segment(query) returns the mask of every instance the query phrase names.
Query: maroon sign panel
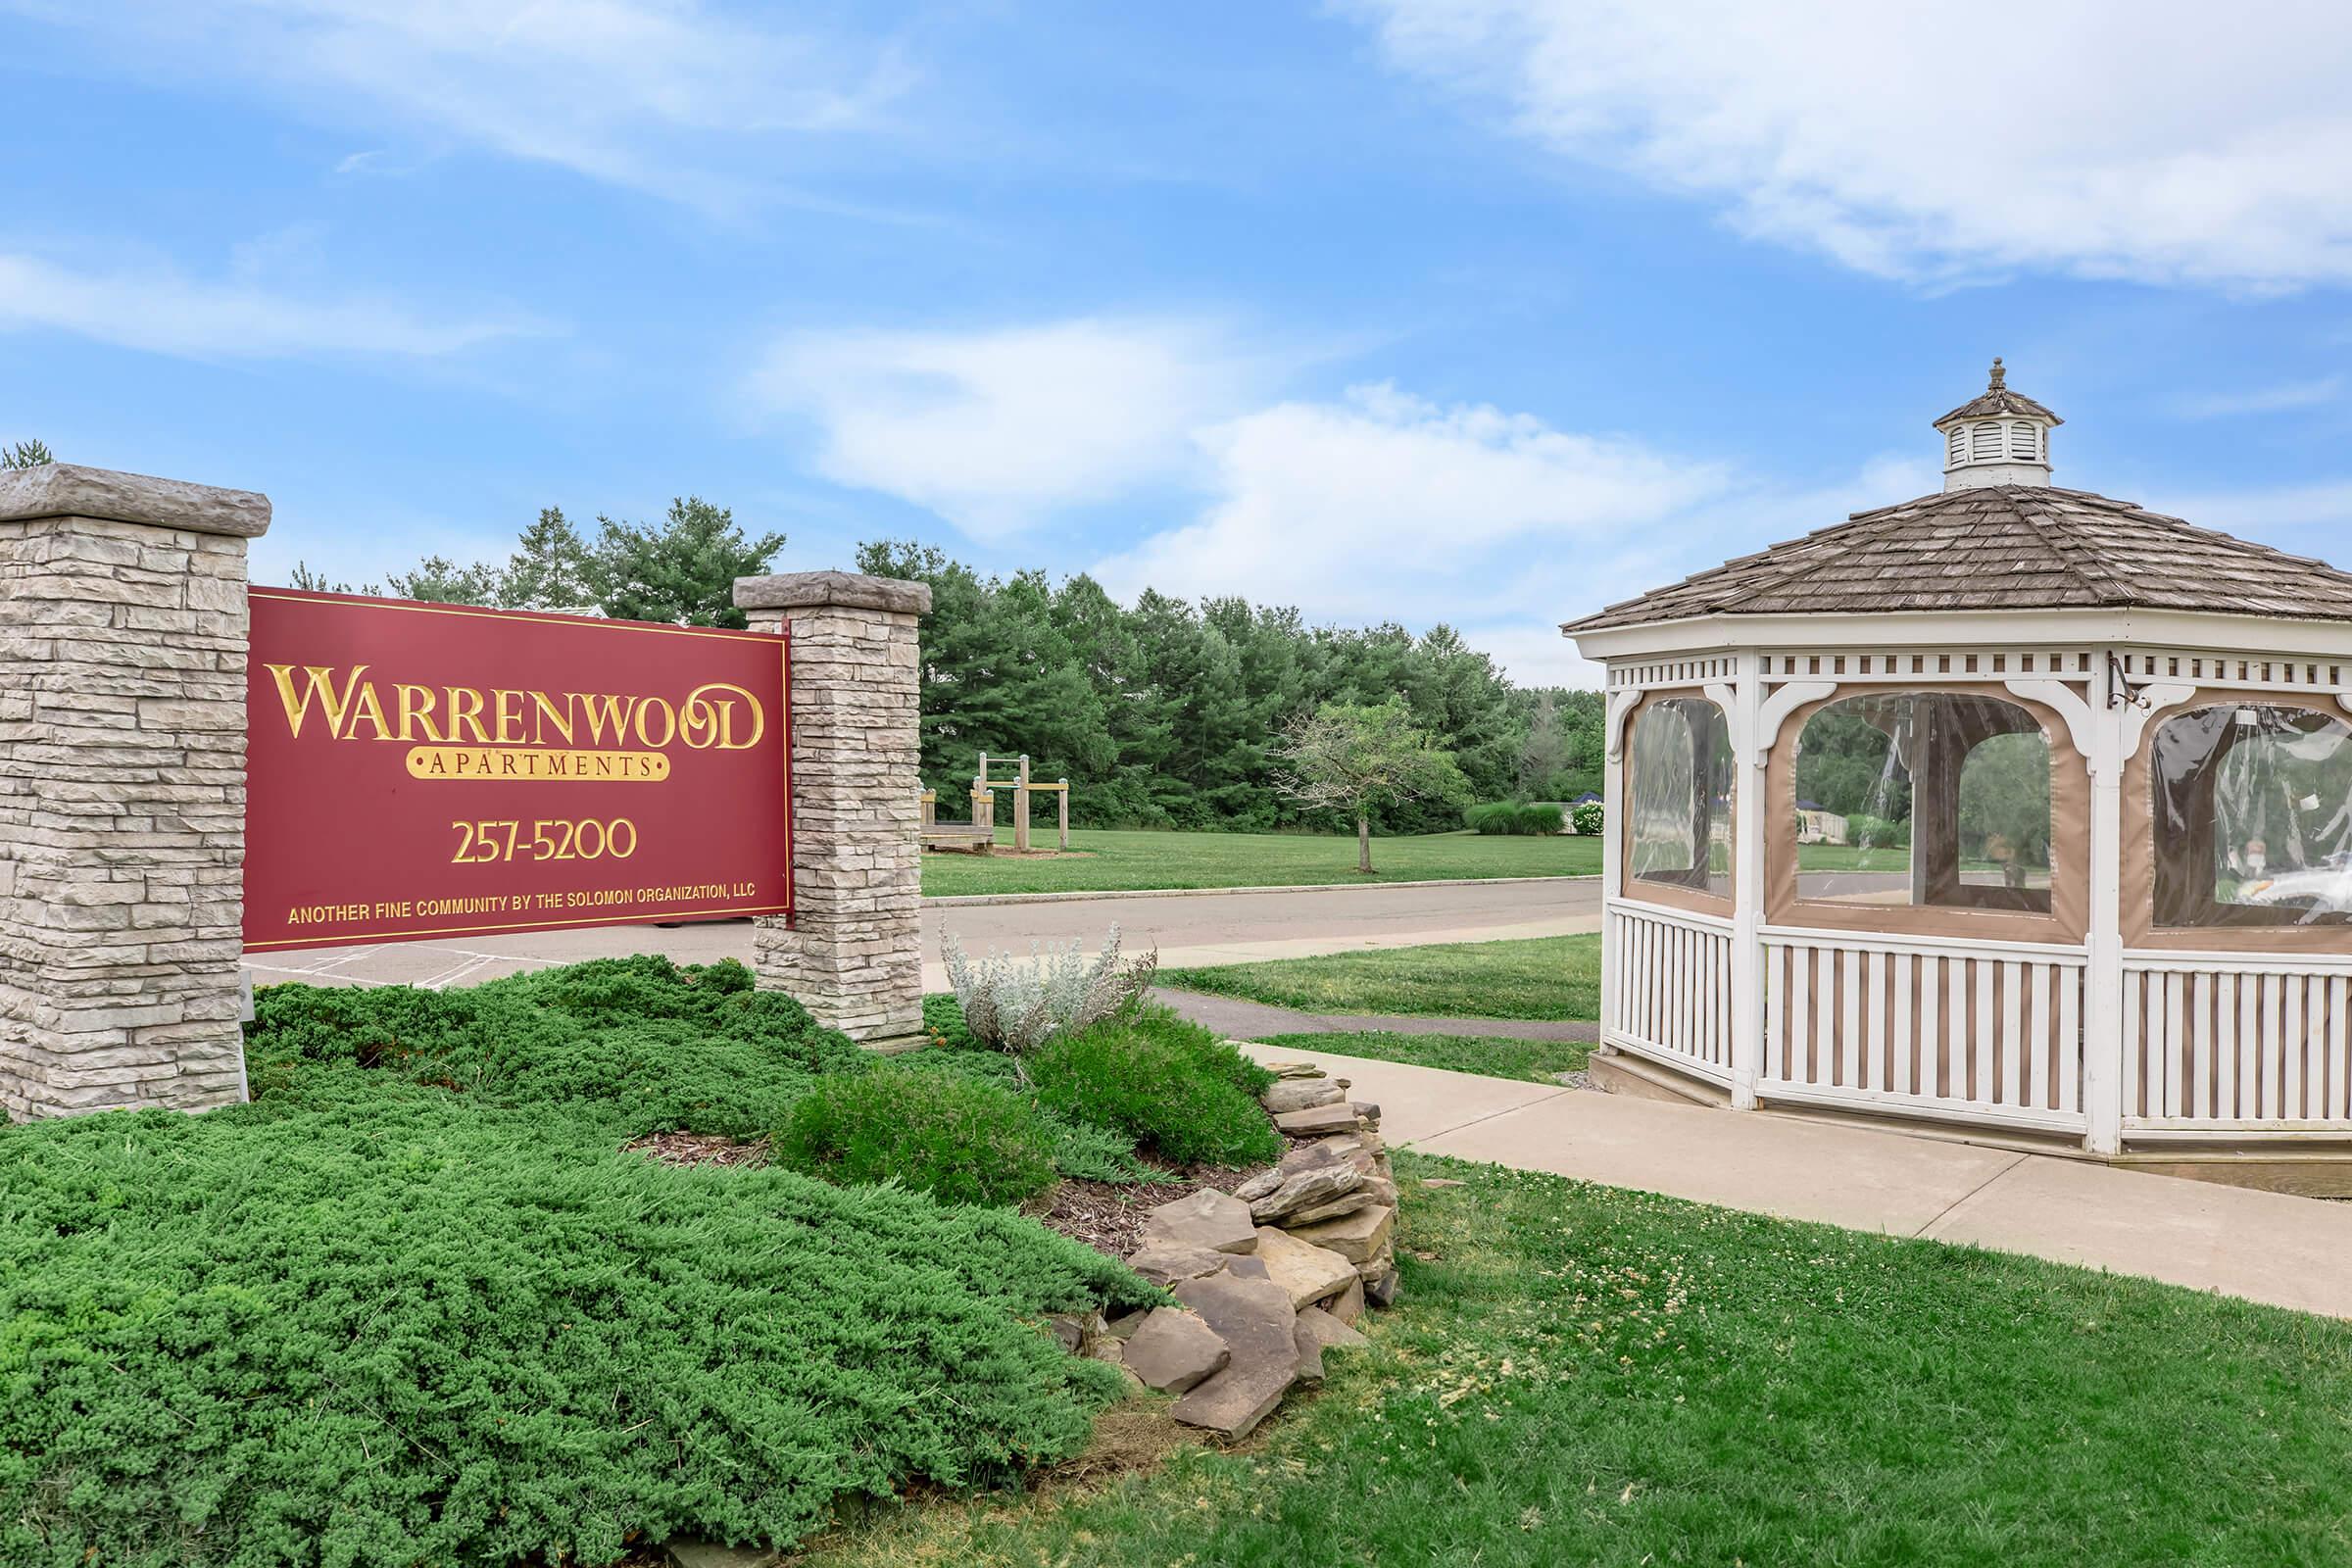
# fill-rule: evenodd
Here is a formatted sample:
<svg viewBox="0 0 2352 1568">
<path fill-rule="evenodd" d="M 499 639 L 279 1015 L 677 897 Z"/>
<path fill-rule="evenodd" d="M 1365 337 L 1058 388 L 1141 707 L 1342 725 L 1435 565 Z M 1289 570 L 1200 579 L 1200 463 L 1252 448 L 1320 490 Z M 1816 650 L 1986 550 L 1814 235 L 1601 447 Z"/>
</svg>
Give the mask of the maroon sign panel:
<svg viewBox="0 0 2352 1568">
<path fill-rule="evenodd" d="M 703 917 L 790 913 L 788 643 L 773 635 L 271 589 L 252 589 L 244 938 L 251 951 Z"/>
</svg>

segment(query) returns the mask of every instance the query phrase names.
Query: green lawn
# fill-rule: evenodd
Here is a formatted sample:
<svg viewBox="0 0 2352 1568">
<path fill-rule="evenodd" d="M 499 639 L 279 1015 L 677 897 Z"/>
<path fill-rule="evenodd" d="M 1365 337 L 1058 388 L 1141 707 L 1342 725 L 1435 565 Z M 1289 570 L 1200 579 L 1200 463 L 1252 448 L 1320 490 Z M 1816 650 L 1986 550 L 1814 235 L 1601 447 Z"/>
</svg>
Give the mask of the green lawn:
<svg viewBox="0 0 2352 1568">
<path fill-rule="evenodd" d="M 1560 1074 L 1584 1068 L 1592 1047 L 1584 1043 L 1529 1041 L 1498 1037 L 1394 1033 L 1385 1031 L 1275 1035 L 1262 1043 L 1308 1055 L 1324 1053 L 1406 1063 L 1453 1071 L 1556 1084 Z"/>
<path fill-rule="evenodd" d="M 1597 934 L 1547 938 L 1425 946 L 1160 972 L 1161 985 L 1223 995 L 1323 1014 L 1398 1014 L 1418 1016 L 1592 1020 L 1598 1018 L 1600 952 Z"/>
<path fill-rule="evenodd" d="M 1801 870 L 1839 870 L 1907 872 L 1912 864 L 1908 847 L 1872 847 L 1827 844 L 1806 844 L 1798 846 L 1798 865 Z"/>
<path fill-rule="evenodd" d="M 1596 837 L 1484 837 L 1466 832 L 1374 840 L 1375 874 L 1367 878 L 1356 871 L 1356 845 L 1352 836 L 1106 830 L 1074 830 L 1069 856 L 1034 858 L 929 852 L 922 858 L 922 892 L 928 896 L 1411 882 L 1443 879 L 1598 874 L 1602 840 Z M 1050 847 L 1054 839 L 1050 826 L 1036 833 L 1032 843 Z M 1004 829 L 998 842 L 1010 846 L 1010 829 Z"/>
<path fill-rule="evenodd" d="M 1157 1471 L 1091 1487 L 921 1505 L 830 1541 L 810 1568 L 1054 1564 L 1060 1568 L 1341 1568 L 1360 1564 L 1550 1568 L 1554 1565 L 1838 1565 L 1841 1568 L 2158 1568 L 2341 1564 L 2352 1559 L 2352 1513 L 2342 1484 L 2352 1441 L 2352 1325 L 2025 1258 L 1797 1224 L 1534 1175 L 1401 1154 L 1403 1294 L 1396 1310 L 1376 1317 L 1370 1350 L 1327 1358 L 1333 1375 L 1318 1398 L 1295 1402 L 1241 1452 L 1186 1446 Z M 1469 1185 L 1432 1192 L 1417 1179 L 1442 1174 Z"/>
</svg>

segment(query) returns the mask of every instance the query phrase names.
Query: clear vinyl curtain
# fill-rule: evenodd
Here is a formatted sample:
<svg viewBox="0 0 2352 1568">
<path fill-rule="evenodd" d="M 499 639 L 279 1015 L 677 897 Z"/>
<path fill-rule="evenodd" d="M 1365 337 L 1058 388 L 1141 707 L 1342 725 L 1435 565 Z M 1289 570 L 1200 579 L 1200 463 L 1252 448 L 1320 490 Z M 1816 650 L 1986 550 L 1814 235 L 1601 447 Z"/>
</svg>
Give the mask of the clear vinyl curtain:
<svg viewBox="0 0 2352 1568">
<path fill-rule="evenodd" d="M 2230 703 L 2196 709 L 2161 721 L 2152 744 L 2150 772 L 2154 911 L 2157 926 L 2179 928 L 2343 923 L 2352 916 L 2352 724 L 2324 710 L 2278 704 Z"/>
<path fill-rule="evenodd" d="M 1892 692 L 1835 701 L 1810 715 L 1797 739 L 1794 774 L 1799 899 L 1830 903 L 1977 908 L 2045 913 L 2051 911 L 2052 764 L 2050 741 L 2032 711 L 1988 696 L 1944 692 Z"/>
<path fill-rule="evenodd" d="M 1676 697 L 1646 702 L 1635 716 L 1627 783 L 1630 821 L 1629 867 L 1633 879 L 1689 889 L 1729 900 L 1731 894 L 1731 837 L 1735 771 L 1726 716 L 1715 704 L 1704 699 Z"/>
</svg>

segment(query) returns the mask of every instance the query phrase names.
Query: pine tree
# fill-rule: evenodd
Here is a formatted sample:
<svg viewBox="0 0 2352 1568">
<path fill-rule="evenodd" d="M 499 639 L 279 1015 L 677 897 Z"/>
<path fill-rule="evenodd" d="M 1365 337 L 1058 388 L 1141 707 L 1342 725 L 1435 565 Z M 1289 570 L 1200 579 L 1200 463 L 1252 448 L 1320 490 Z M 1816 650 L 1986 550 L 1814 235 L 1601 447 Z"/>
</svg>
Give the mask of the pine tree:
<svg viewBox="0 0 2352 1568">
<path fill-rule="evenodd" d="M 766 534 L 748 540 L 727 510 L 690 497 L 673 500 L 663 524 L 657 526 L 629 523 L 599 515 L 600 534 L 594 550 L 593 579 L 603 612 L 612 617 L 740 629 L 749 622 L 734 605 L 732 593 L 736 577 L 763 573 L 786 541 L 783 534 Z"/>
<path fill-rule="evenodd" d="M 1530 799 L 1544 799 L 1554 791 L 1557 778 L 1566 771 L 1568 757 L 1567 739 L 1559 718 L 1557 706 L 1550 692 L 1536 693 L 1527 731 L 1516 761 L 1519 793 Z"/>
<path fill-rule="evenodd" d="M 559 507 L 547 507 L 524 532 L 502 573 L 499 586 L 499 603 L 504 607 L 561 611 L 586 608 L 599 604 L 597 563 L 590 550 Z"/>
<path fill-rule="evenodd" d="M 484 563 L 462 566 L 439 555 L 424 558 L 410 573 L 391 572 L 388 579 L 394 598 L 472 606 L 497 606 L 500 601 L 500 572 Z"/>
</svg>

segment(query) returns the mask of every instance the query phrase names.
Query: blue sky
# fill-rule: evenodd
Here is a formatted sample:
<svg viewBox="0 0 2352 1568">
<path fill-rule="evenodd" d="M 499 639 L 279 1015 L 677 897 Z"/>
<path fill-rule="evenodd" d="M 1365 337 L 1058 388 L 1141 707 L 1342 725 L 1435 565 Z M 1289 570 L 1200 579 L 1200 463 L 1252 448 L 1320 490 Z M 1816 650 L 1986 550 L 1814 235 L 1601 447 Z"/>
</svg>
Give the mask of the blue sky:
<svg viewBox="0 0 2352 1568">
<path fill-rule="evenodd" d="M 541 506 L 641 518 L 693 492 L 790 536 L 783 568 L 845 565 L 859 539 L 918 536 L 989 568 L 1093 569 L 1113 587 L 1295 602 L 1319 620 L 1452 621 L 1529 680 L 1584 676 L 1553 625 L 1603 602 L 1939 483 L 1930 418 L 1980 390 L 1990 355 L 2060 414 L 2056 479 L 2352 564 L 2352 20 L 2307 5 L 2239 4 L 2224 29 L 2185 5 L 1979 4 L 1968 16 L 1812 0 L 1770 7 L 1455 0 L 1160 7 L 1001 3 L 719 8 L 677 0 L 228 0 L 189 5 L 0 0 L 10 198 L 0 212 L 0 440 L 37 434 L 68 460 L 268 491 L 277 508 L 255 579 L 279 582 L 296 560 L 356 580 L 436 554 L 499 557 Z"/>
</svg>

